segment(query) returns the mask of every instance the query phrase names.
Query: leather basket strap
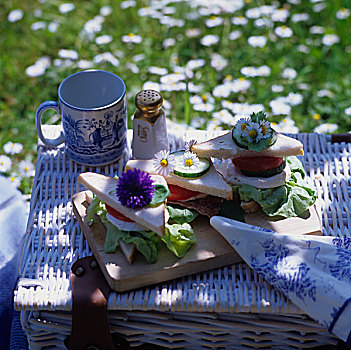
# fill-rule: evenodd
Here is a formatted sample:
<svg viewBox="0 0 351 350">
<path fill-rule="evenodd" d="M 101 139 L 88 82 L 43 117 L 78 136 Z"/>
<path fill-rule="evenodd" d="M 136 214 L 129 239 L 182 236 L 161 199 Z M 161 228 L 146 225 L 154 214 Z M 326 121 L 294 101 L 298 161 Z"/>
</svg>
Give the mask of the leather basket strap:
<svg viewBox="0 0 351 350">
<path fill-rule="evenodd" d="M 97 262 L 93 256 L 89 256 L 78 260 L 72 265 L 71 272 L 72 298 L 73 302 L 72 313 L 72 330 L 69 342 L 69 349 L 80 350 L 94 349 L 105 350 L 114 350 L 115 348 L 112 340 L 108 323 L 108 317 L 107 306 L 110 289 L 99 267 Z"/>
</svg>

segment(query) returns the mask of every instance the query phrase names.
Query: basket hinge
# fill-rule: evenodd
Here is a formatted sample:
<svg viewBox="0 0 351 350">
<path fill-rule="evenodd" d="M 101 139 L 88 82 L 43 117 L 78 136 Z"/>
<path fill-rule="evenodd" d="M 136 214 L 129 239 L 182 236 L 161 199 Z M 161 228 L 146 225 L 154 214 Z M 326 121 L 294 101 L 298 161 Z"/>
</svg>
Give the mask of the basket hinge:
<svg viewBox="0 0 351 350">
<path fill-rule="evenodd" d="M 78 260 L 72 265 L 71 272 L 72 299 L 73 303 L 72 308 L 72 326 L 71 335 L 69 341 L 69 349 L 80 350 L 96 349 L 103 350 L 115 350 L 109 327 L 107 307 L 110 289 L 99 267 L 97 262 L 93 256 L 89 256 Z"/>
</svg>

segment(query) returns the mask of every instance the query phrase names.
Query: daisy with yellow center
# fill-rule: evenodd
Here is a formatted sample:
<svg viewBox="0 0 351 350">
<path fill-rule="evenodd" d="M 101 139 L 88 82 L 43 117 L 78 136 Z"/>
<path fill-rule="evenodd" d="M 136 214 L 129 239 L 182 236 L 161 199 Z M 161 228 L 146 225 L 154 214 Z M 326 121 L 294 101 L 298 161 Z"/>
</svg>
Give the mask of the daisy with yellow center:
<svg viewBox="0 0 351 350">
<path fill-rule="evenodd" d="M 155 154 L 153 161 L 154 170 L 159 174 L 163 176 L 167 176 L 168 175 L 172 172 L 176 164 L 176 160 L 173 154 L 170 154 L 170 152 L 165 150 L 161 150 Z"/>
<path fill-rule="evenodd" d="M 243 118 L 239 119 L 235 126 L 235 131 L 241 135 L 243 135 L 242 134 L 250 123 L 251 122 L 249 118 Z"/>
<path fill-rule="evenodd" d="M 257 143 L 258 141 L 262 139 L 262 132 L 259 124 L 253 122 L 248 125 L 243 133 L 243 136 L 247 138 L 250 143 Z"/>
<path fill-rule="evenodd" d="M 271 136 L 271 130 L 270 123 L 266 120 L 261 120 L 259 124 L 261 129 L 262 137 L 261 137 L 262 139 L 266 138 L 270 138 Z"/>
<path fill-rule="evenodd" d="M 190 168 L 197 167 L 199 163 L 199 161 L 198 157 L 194 153 L 187 151 L 186 151 L 183 156 L 183 168 L 189 169 Z"/>
</svg>

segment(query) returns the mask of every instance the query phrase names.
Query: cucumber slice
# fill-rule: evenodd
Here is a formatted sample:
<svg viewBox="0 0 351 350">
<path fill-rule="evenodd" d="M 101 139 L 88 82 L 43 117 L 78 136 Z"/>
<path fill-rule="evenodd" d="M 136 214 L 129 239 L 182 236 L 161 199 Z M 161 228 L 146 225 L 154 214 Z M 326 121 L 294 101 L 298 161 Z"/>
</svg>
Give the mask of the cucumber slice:
<svg viewBox="0 0 351 350">
<path fill-rule="evenodd" d="M 245 170 L 240 169 L 241 173 L 246 176 L 251 177 L 260 177 L 267 178 L 275 175 L 281 173 L 284 169 L 286 165 L 286 161 L 284 160 L 281 165 L 275 168 L 264 171 L 258 172 L 256 172 Z"/>
<path fill-rule="evenodd" d="M 270 139 L 263 139 L 259 141 L 259 142 L 255 144 L 251 144 L 251 147 L 255 146 L 255 148 L 263 149 L 271 146 L 276 142 L 277 138 L 277 133 L 273 130 L 272 138 Z M 233 128 L 232 131 L 232 138 L 236 145 L 244 149 L 249 149 L 249 142 L 246 140 L 244 140 L 234 133 L 235 128 Z M 252 149 L 250 150 L 254 150 L 256 149 Z"/>
<path fill-rule="evenodd" d="M 176 164 L 173 170 L 174 174 L 184 178 L 196 178 L 200 177 L 206 173 L 210 169 L 211 163 L 209 159 L 199 157 L 199 162 L 197 166 L 193 166 L 189 167 L 184 165 L 183 162 L 183 156 L 185 152 L 184 150 L 180 151 L 174 152 L 172 154 L 174 155 L 176 160 Z"/>
</svg>

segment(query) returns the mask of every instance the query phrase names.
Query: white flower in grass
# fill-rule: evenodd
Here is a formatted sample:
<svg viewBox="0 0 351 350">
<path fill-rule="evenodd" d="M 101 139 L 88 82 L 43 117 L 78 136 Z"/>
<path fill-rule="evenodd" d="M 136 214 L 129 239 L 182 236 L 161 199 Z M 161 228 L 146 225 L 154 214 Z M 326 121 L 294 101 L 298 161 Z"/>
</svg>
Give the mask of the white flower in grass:
<svg viewBox="0 0 351 350">
<path fill-rule="evenodd" d="M 167 49 L 168 48 L 174 46 L 176 44 L 176 40 L 173 38 L 166 38 L 164 41 L 163 39 L 162 46 Z"/>
<path fill-rule="evenodd" d="M 204 46 L 210 46 L 215 44 L 219 42 L 219 36 L 210 34 L 208 35 L 207 35 L 202 38 L 201 37 L 200 43 Z"/>
<path fill-rule="evenodd" d="M 39 22 L 34 22 L 31 26 L 31 30 L 36 31 L 41 29 L 45 29 L 46 27 L 46 23 L 43 21 L 37 21 Z"/>
<path fill-rule="evenodd" d="M 191 147 L 195 145 L 198 142 L 194 139 L 192 139 L 186 142 L 185 143 L 185 151 L 191 151 Z"/>
<path fill-rule="evenodd" d="M 316 26 L 312 26 L 310 29 L 310 33 L 313 34 L 323 34 L 325 32 L 325 28 L 321 26 L 315 25 Z"/>
<path fill-rule="evenodd" d="M 14 9 L 16 10 L 12 10 L 8 15 L 8 21 L 12 23 L 16 22 L 22 19 L 24 14 L 22 10 L 20 9 Z"/>
<path fill-rule="evenodd" d="M 34 164 L 30 161 L 22 160 L 19 164 L 19 171 L 21 176 L 24 177 L 30 177 L 34 176 L 35 171 Z"/>
<path fill-rule="evenodd" d="M 286 26 L 279 26 L 281 27 L 276 27 L 274 31 L 277 36 L 283 38 L 288 38 L 292 37 L 293 33 L 292 29 Z"/>
<path fill-rule="evenodd" d="M 309 20 L 309 14 L 307 13 L 297 13 L 293 15 L 291 19 L 293 23 L 294 22 L 301 22 Z"/>
<path fill-rule="evenodd" d="M 185 33 L 188 38 L 193 38 L 197 37 L 201 35 L 201 30 L 198 28 L 190 28 L 188 29 L 187 29 Z"/>
<path fill-rule="evenodd" d="M 282 77 L 285 79 L 293 79 L 297 77 L 297 73 L 295 69 L 291 68 L 285 68 L 282 73 Z"/>
<path fill-rule="evenodd" d="M 224 124 L 232 126 L 233 125 L 236 123 L 236 119 L 228 110 L 224 109 L 221 110 L 216 112 L 215 112 L 212 114 L 213 118 L 219 122 L 220 124 Z"/>
<path fill-rule="evenodd" d="M 334 34 L 327 34 L 322 37 L 322 44 L 326 46 L 331 46 L 339 42 L 340 40 L 338 36 Z"/>
<path fill-rule="evenodd" d="M 67 13 L 73 11 L 75 9 L 75 5 L 72 3 L 64 3 L 59 6 L 59 11 L 64 14 L 65 13 Z"/>
<path fill-rule="evenodd" d="M 196 154 L 189 151 L 188 151 L 183 154 L 182 164 L 183 168 L 188 169 L 196 168 L 199 164 L 200 162 Z"/>
<path fill-rule="evenodd" d="M 232 22 L 234 25 L 238 25 L 239 27 L 239 25 L 243 26 L 247 24 L 248 23 L 248 19 L 246 17 L 242 16 L 237 16 L 232 18 Z"/>
<path fill-rule="evenodd" d="M 20 186 L 21 182 L 21 178 L 16 175 L 17 174 L 12 173 L 8 179 L 10 182 L 10 184 L 16 188 L 18 188 Z"/>
<path fill-rule="evenodd" d="M 346 8 L 341 8 L 341 9 L 337 11 L 336 16 L 337 19 L 344 20 L 350 16 L 351 14 L 351 13 L 350 9 Z"/>
<path fill-rule="evenodd" d="M 88 69 L 93 67 L 93 62 L 86 60 L 79 60 L 77 64 L 78 68 L 83 69 Z"/>
<path fill-rule="evenodd" d="M 19 143 L 14 143 L 10 141 L 3 146 L 5 153 L 13 155 L 16 154 L 20 153 L 23 149 L 23 145 Z"/>
<path fill-rule="evenodd" d="M 135 7 L 136 5 L 136 1 L 134 0 L 125 0 L 127 1 L 122 1 L 120 4 L 121 9 L 126 9 L 131 7 Z"/>
<path fill-rule="evenodd" d="M 233 30 L 235 31 L 230 32 L 228 36 L 229 40 L 236 40 L 241 37 L 242 33 L 242 32 L 238 30 Z"/>
<path fill-rule="evenodd" d="M 97 55 L 93 58 L 93 61 L 97 64 L 101 63 L 102 62 L 108 62 L 112 64 L 112 65 L 116 67 L 119 66 L 120 62 L 113 54 L 109 52 L 105 52 Z"/>
<path fill-rule="evenodd" d="M 224 21 L 224 19 L 222 17 L 212 16 L 209 19 L 205 20 L 205 22 L 206 26 L 210 28 L 215 27 L 221 25 Z"/>
<path fill-rule="evenodd" d="M 251 83 L 250 81 L 243 78 L 238 78 L 240 79 L 234 79 L 233 82 L 230 83 L 230 87 L 233 92 L 235 93 L 239 92 L 243 92 L 247 90 L 251 85 Z"/>
<path fill-rule="evenodd" d="M 211 66 L 217 71 L 221 71 L 227 66 L 228 62 L 228 61 L 219 54 L 217 53 L 213 53 L 211 56 Z"/>
<path fill-rule="evenodd" d="M 100 11 L 100 15 L 105 16 L 107 16 L 111 14 L 113 9 L 112 8 L 111 6 L 106 6 L 108 5 L 101 7 Z"/>
<path fill-rule="evenodd" d="M 254 143 L 256 143 L 263 138 L 262 132 L 260 126 L 258 123 L 250 122 L 243 132 L 243 136 L 247 138 L 249 142 Z"/>
<path fill-rule="evenodd" d="M 256 47 L 261 48 L 265 46 L 267 41 L 267 38 L 264 36 L 252 36 L 248 38 L 248 44 L 253 47 Z"/>
<path fill-rule="evenodd" d="M 166 176 L 170 174 L 173 170 L 176 164 L 176 160 L 173 154 L 170 154 L 170 152 L 165 150 L 161 150 L 155 154 L 153 160 L 153 164 L 155 171 L 159 174 L 163 176 Z"/>
<path fill-rule="evenodd" d="M 150 81 L 146 81 L 143 85 L 143 90 L 154 90 L 160 92 L 161 90 L 160 84 L 155 82 Z"/>
<path fill-rule="evenodd" d="M 195 104 L 193 105 L 193 109 L 197 111 L 208 112 L 209 112 L 213 111 L 214 107 L 215 106 L 211 103 L 207 102 L 203 103 L 201 103 Z"/>
<path fill-rule="evenodd" d="M 142 42 L 142 37 L 133 33 L 130 33 L 127 35 L 122 36 L 122 41 L 126 43 L 129 43 L 138 44 Z"/>
<path fill-rule="evenodd" d="M 325 123 L 320 125 L 315 128 L 314 127 L 314 132 L 317 133 L 323 134 L 327 133 L 331 133 L 335 132 L 338 128 L 338 125 L 336 124 L 329 123 Z"/>
<path fill-rule="evenodd" d="M 227 85 L 229 84 L 222 84 L 215 87 L 212 92 L 213 96 L 218 97 L 226 98 L 230 95 L 231 91 L 230 86 Z"/>
<path fill-rule="evenodd" d="M 344 111 L 346 115 L 351 116 L 351 106 L 347 108 L 344 110 Z"/>
<path fill-rule="evenodd" d="M 79 56 L 77 51 L 74 50 L 60 49 L 58 53 L 58 56 L 62 58 L 71 59 L 78 59 Z"/>
<path fill-rule="evenodd" d="M 0 155 L 0 171 L 1 173 L 5 173 L 9 171 L 11 171 L 10 170 L 12 166 L 12 162 L 10 158 L 8 156 L 4 155 Z"/>
<path fill-rule="evenodd" d="M 111 35 L 104 35 L 97 37 L 95 40 L 96 44 L 101 45 L 110 43 L 113 39 Z"/>
<path fill-rule="evenodd" d="M 289 12 L 289 11 L 283 8 L 274 10 L 271 16 L 271 20 L 275 22 L 285 22 L 288 18 L 290 13 Z"/>
<path fill-rule="evenodd" d="M 150 66 L 148 69 L 149 73 L 163 76 L 164 74 L 165 76 L 168 72 L 169 71 L 165 68 L 154 66 Z"/>
<path fill-rule="evenodd" d="M 205 64 L 205 60 L 203 59 L 191 59 L 193 60 L 189 60 L 186 64 L 186 68 L 192 70 L 194 70 L 203 67 Z"/>
</svg>

